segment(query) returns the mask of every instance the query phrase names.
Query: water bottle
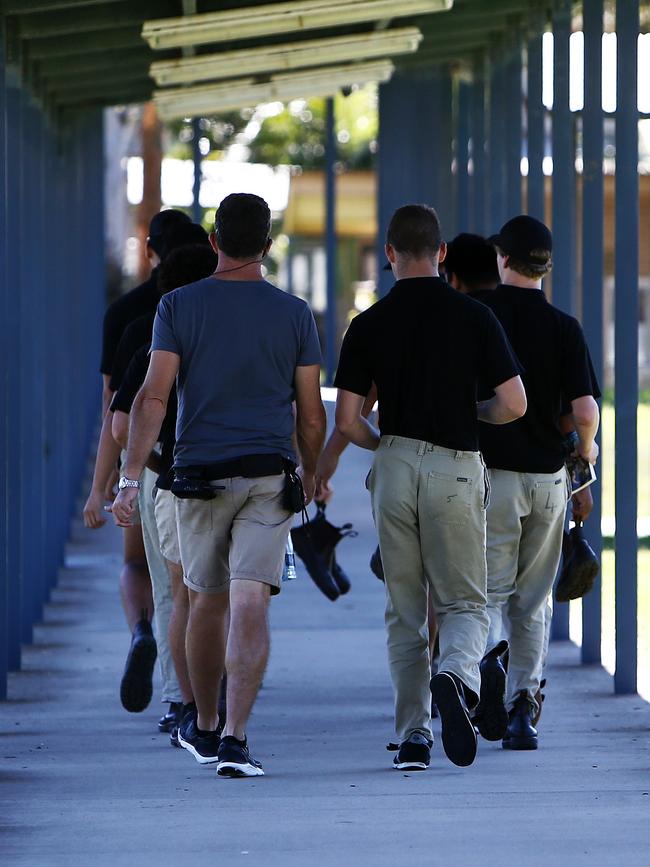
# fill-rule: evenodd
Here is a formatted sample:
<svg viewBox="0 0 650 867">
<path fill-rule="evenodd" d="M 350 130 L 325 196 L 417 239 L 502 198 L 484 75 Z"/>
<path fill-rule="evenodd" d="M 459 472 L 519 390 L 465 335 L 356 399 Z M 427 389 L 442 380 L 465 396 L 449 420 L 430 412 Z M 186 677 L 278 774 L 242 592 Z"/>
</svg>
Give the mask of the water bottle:
<svg viewBox="0 0 650 867">
<path fill-rule="evenodd" d="M 289 535 L 286 546 L 284 568 L 282 576 L 282 581 L 289 581 L 295 579 L 296 577 L 295 559 L 293 545 L 291 535 Z"/>
</svg>

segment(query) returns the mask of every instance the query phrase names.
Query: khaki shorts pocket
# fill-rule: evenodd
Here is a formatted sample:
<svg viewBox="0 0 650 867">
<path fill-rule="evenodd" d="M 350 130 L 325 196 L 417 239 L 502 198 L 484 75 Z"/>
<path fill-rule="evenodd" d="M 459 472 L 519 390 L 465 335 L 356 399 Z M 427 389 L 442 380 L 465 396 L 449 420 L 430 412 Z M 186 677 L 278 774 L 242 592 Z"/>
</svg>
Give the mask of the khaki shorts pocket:
<svg viewBox="0 0 650 867">
<path fill-rule="evenodd" d="M 202 534 L 211 532 L 213 527 L 212 516 L 212 501 L 195 500 L 187 499 L 177 499 L 177 515 L 180 526 L 182 530 L 194 534 Z"/>
<path fill-rule="evenodd" d="M 445 524 L 464 525 L 469 518 L 474 498 L 474 487 L 472 479 L 461 474 L 453 475 L 432 471 L 428 473 L 427 488 L 427 494 L 433 518 Z"/>
</svg>

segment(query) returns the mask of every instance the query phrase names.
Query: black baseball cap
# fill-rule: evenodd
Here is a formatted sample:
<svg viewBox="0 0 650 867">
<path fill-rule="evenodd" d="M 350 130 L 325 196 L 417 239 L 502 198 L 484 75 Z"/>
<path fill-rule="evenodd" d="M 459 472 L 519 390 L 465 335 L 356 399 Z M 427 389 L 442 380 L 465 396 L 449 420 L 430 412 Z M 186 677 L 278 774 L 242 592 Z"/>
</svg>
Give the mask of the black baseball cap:
<svg viewBox="0 0 650 867">
<path fill-rule="evenodd" d="M 163 236 L 169 227 L 181 223 L 192 223 L 190 217 L 182 211 L 175 209 L 166 209 L 155 214 L 152 218 L 149 225 L 149 230 L 148 243 L 155 251 L 159 256 L 161 253 Z"/>
<path fill-rule="evenodd" d="M 546 225 L 540 221 L 528 215 L 519 215 L 505 223 L 498 233 L 487 239 L 490 244 L 499 248 L 503 253 L 512 257 L 528 267 L 541 273 L 547 271 L 551 264 L 552 242 L 552 234 Z"/>
</svg>

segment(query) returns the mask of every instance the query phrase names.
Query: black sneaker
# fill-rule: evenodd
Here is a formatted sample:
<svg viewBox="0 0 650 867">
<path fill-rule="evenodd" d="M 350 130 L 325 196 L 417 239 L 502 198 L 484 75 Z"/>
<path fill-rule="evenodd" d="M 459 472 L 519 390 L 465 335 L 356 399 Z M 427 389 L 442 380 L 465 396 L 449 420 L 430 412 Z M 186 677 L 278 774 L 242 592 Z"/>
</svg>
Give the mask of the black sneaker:
<svg viewBox="0 0 650 867">
<path fill-rule="evenodd" d="M 173 728 L 177 726 L 181 719 L 182 703 L 177 702 L 170 703 L 168 712 L 161 717 L 158 722 L 158 728 L 161 733 L 171 732 Z"/>
<path fill-rule="evenodd" d="M 508 723 L 508 715 L 504 701 L 506 682 L 506 672 L 501 658 L 508 650 L 508 641 L 502 640 L 484 656 L 480 664 L 481 683 L 480 692 L 480 699 L 474 715 L 474 722 L 483 738 L 489 741 L 497 741 L 503 739 Z"/>
<path fill-rule="evenodd" d="M 179 726 L 178 738 L 180 745 L 191 753 L 199 764 L 209 764 L 218 762 L 217 754 L 220 744 L 220 737 L 218 731 L 208 732 L 199 732 L 196 718 L 188 715 Z"/>
<path fill-rule="evenodd" d="M 153 692 L 152 680 L 154 667 L 157 655 L 157 647 L 150 622 L 146 619 L 141 619 L 135 627 L 121 682 L 120 691 L 121 703 L 127 711 L 135 713 L 144 711 L 148 706 L 151 700 Z"/>
<path fill-rule="evenodd" d="M 195 702 L 191 702 L 183 705 L 182 704 L 179 716 L 181 721 L 171 729 L 170 736 L 170 745 L 177 748 L 182 748 L 179 739 L 179 728 L 184 720 L 188 725 L 190 719 L 196 720 L 197 710 Z"/>
<path fill-rule="evenodd" d="M 398 753 L 393 760 L 393 765 L 395 769 L 404 770 L 425 770 L 430 765 L 430 751 L 434 742 L 419 732 L 414 732 L 400 745 Z"/>
<path fill-rule="evenodd" d="M 232 736 L 226 736 L 221 739 L 219 750 L 217 772 L 218 776 L 235 778 L 242 777 L 263 776 L 264 772 L 261 764 L 251 757 L 246 740 L 241 741 Z"/>
<path fill-rule="evenodd" d="M 432 679 L 430 684 L 433 697 L 437 705 L 442 725 L 442 744 L 447 757 L 455 764 L 462 767 L 471 765 L 476 757 L 477 747 L 477 736 L 466 706 L 462 682 L 449 672 L 442 671 L 436 674 Z"/>
</svg>

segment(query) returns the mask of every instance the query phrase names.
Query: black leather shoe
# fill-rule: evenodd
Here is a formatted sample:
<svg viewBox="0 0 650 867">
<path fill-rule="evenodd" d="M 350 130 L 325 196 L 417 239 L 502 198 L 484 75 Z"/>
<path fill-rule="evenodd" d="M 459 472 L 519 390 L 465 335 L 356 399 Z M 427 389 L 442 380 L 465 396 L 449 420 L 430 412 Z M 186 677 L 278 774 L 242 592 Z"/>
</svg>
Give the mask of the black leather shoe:
<svg viewBox="0 0 650 867">
<path fill-rule="evenodd" d="M 345 595 L 350 590 L 351 586 L 350 580 L 344 571 L 338 563 L 334 554 L 332 556 L 331 573 L 338 588 L 340 595 Z"/>
<path fill-rule="evenodd" d="M 370 568 L 373 573 L 380 581 L 385 582 L 385 579 L 379 544 L 373 553 L 370 559 Z"/>
<path fill-rule="evenodd" d="M 502 662 L 502 656 L 508 649 L 508 641 L 502 640 L 483 657 L 480 666 L 481 681 L 480 698 L 473 720 L 481 736 L 488 741 L 498 741 L 504 738 L 508 724 L 508 715 L 504 702 L 506 679 L 506 672 Z"/>
<path fill-rule="evenodd" d="M 182 703 L 170 702 L 168 713 L 167 711 L 158 721 L 158 728 L 161 733 L 171 732 L 174 727 L 180 722 L 180 716 L 182 707 Z"/>
<path fill-rule="evenodd" d="M 157 647 L 150 622 L 145 617 L 137 623 L 133 633 L 132 639 L 120 687 L 120 696 L 123 707 L 130 712 L 136 713 L 144 711 L 150 703 L 153 692 L 152 682 L 154 665 L 157 655 Z"/>
<path fill-rule="evenodd" d="M 441 671 L 432 678 L 430 686 L 433 698 L 436 703 L 442 724 L 442 745 L 447 756 L 455 765 L 463 767 L 471 765 L 476 757 L 477 747 L 477 738 L 475 730 L 467 709 L 463 685 L 459 678 L 449 672 Z"/>
<path fill-rule="evenodd" d="M 555 590 L 555 599 L 559 602 L 565 602 L 582 597 L 591 591 L 600 568 L 600 564 L 595 553 L 585 538 L 582 526 L 579 522 L 567 534 L 565 530 L 562 547 L 563 565 Z"/>
<path fill-rule="evenodd" d="M 533 710 L 526 691 L 522 690 L 514 706 L 509 715 L 509 721 L 502 745 L 504 749 L 515 750 L 536 750 L 538 746 L 538 738 L 537 731 L 532 724 L 531 719 Z"/>
</svg>

